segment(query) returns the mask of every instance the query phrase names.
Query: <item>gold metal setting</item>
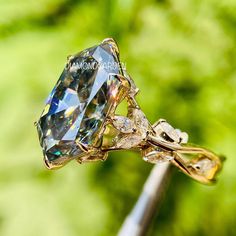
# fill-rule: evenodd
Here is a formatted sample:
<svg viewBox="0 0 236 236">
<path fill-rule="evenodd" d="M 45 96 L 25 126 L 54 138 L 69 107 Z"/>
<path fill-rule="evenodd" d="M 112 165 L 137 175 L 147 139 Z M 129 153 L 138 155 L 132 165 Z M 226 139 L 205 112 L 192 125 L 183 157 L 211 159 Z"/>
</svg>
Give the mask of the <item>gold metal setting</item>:
<svg viewBox="0 0 236 236">
<path fill-rule="evenodd" d="M 204 148 L 200 147 L 196 147 L 188 144 L 188 135 L 186 133 L 174 128 L 166 121 L 162 119 L 158 120 L 155 124 L 151 125 L 139 106 L 135 98 L 135 97 L 139 90 L 135 85 L 133 81 L 124 68 L 121 68 L 121 74 L 116 75 L 117 79 L 121 82 L 124 88 L 120 94 L 116 97 L 114 97 L 114 105 L 108 113 L 100 133 L 99 136 L 104 138 L 102 142 L 95 146 L 82 147 L 84 154 L 75 159 L 80 163 L 102 160 L 103 162 L 108 157 L 108 152 L 120 150 L 136 150 L 140 152 L 144 161 L 151 163 L 170 162 L 177 167 L 184 173 L 194 179 L 202 183 L 207 184 L 213 183 L 215 180 L 216 174 L 221 170 L 223 158 Z M 127 116 L 120 116 L 115 113 L 117 107 L 124 98 L 127 102 Z M 108 42 L 112 45 L 114 56 L 119 57 L 119 50 L 117 45 L 113 39 L 109 38 L 104 40 L 103 42 Z M 62 162 L 52 164 L 45 161 L 47 168 L 52 169 L 60 167 L 72 159 L 65 158 Z M 107 133 L 110 138 L 110 141 L 106 142 L 104 137 Z"/>
</svg>

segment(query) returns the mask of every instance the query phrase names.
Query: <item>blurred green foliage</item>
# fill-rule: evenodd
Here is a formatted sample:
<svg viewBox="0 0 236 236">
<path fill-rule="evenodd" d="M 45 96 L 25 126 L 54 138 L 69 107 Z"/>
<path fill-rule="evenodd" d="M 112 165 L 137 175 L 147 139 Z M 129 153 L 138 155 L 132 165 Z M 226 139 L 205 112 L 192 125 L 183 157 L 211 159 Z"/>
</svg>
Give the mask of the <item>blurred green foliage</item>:
<svg viewBox="0 0 236 236">
<path fill-rule="evenodd" d="M 1 126 L 0 145 L 1 154 L 0 177 L 0 236 L 36 236 L 115 235 L 137 198 L 152 165 L 143 162 L 139 155 L 131 152 L 121 152 L 112 154 L 106 162 L 78 166 L 73 162 L 60 170 L 51 172 L 44 169 L 36 130 L 33 124 L 38 118 L 43 108 L 43 102 L 54 85 L 64 66 L 66 56 L 96 44 L 106 37 L 114 37 L 120 46 L 121 58 L 140 90 L 138 101 L 152 123 L 161 117 L 190 134 L 190 141 L 201 144 L 227 156 L 224 168 L 216 185 L 211 187 L 198 184 L 182 174 L 176 171 L 158 216 L 154 220 L 149 235 L 175 236 L 190 235 L 236 235 L 236 170 L 236 160 L 235 156 L 236 144 L 236 1 L 197 0 L 146 0 L 87 1 L 65 0 L 10 0 L 6 1 L 0 0 L 0 61 L 1 69 L 0 92 L 0 122 Z"/>
</svg>

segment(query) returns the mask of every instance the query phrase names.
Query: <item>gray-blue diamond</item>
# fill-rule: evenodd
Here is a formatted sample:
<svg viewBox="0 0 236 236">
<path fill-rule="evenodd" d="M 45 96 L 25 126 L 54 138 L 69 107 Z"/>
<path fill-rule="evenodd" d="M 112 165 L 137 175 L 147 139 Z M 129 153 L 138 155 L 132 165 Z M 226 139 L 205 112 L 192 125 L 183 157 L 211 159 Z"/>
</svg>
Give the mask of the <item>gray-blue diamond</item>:
<svg viewBox="0 0 236 236">
<path fill-rule="evenodd" d="M 73 56 L 69 61 L 48 99 L 44 110 L 37 124 L 38 132 L 41 146 L 42 146 L 45 158 L 48 162 L 52 162 L 67 158 L 72 159 L 77 157 L 84 152 L 80 149 L 81 145 L 86 147 L 98 145 L 102 141 L 97 138 L 103 126 L 106 116 L 114 102 L 114 98 L 121 88 L 121 83 L 113 74 L 122 74 L 116 54 L 112 50 L 112 46 L 107 41 L 97 46 L 85 50 Z"/>
</svg>

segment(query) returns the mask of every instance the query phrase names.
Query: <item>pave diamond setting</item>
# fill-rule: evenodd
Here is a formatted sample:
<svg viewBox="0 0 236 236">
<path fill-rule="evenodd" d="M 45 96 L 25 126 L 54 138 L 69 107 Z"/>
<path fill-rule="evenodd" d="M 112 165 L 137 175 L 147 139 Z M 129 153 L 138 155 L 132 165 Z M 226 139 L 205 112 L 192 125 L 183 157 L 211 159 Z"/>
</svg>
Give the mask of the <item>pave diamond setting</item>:
<svg viewBox="0 0 236 236">
<path fill-rule="evenodd" d="M 70 56 L 66 65 L 60 77 L 48 98 L 43 112 L 37 124 L 39 139 L 43 150 L 46 166 L 50 168 L 60 167 L 70 160 L 77 159 L 79 162 L 81 157 L 84 160 L 87 153 L 89 153 L 89 159 L 94 153 L 98 153 L 97 147 L 101 146 L 103 134 L 107 116 L 114 112 L 116 107 L 125 96 L 129 85 L 128 81 L 120 79 L 120 76 L 123 76 L 123 71 L 120 65 L 117 46 L 113 40 L 109 39 L 104 41 L 99 45 L 85 50 L 73 56 Z"/>
</svg>

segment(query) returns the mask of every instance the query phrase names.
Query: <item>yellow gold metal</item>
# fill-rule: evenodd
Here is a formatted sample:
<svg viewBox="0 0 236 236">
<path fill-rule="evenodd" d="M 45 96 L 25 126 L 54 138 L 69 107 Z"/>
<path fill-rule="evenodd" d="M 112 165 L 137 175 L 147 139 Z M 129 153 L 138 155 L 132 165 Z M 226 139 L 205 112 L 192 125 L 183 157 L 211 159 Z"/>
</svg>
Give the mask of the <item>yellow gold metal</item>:
<svg viewBox="0 0 236 236">
<path fill-rule="evenodd" d="M 119 58 L 119 50 L 118 46 L 116 42 L 113 38 L 107 38 L 103 40 L 102 43 L 109 43 L 112 47 L 114 54 L 116 54 Z"/>
<path fill-rule="evenodd" d="M 186 174 L 198 181 L 207 184 L 209 184 L 215 181 L 215 177 L 217 173 L 221 170 L 222 166 L 222 162 L 223 158 L 204 148 L 200 147 L 195 147 L 188 144 L 182 145 L 174 143 L 169 143 L 164 141 L 157 138 L 159 137 L 149 136 L 149 142 L 154 145 L 161 147 L 164 151 L 162 155 L 170 156 L 174 157 L 169 161 L 181 170 Z M 192 160 L 187 157 L 191 155 L 193 155 Z"/>
</svg>

